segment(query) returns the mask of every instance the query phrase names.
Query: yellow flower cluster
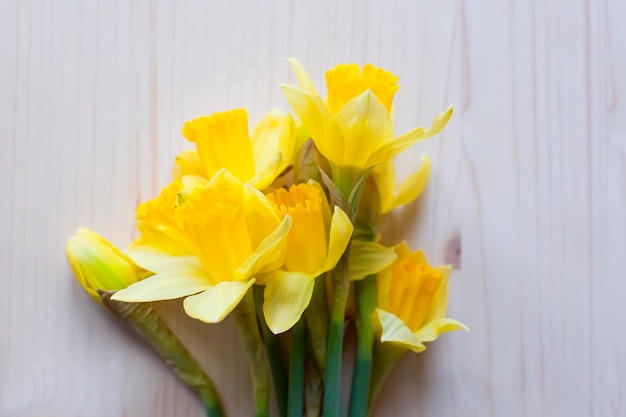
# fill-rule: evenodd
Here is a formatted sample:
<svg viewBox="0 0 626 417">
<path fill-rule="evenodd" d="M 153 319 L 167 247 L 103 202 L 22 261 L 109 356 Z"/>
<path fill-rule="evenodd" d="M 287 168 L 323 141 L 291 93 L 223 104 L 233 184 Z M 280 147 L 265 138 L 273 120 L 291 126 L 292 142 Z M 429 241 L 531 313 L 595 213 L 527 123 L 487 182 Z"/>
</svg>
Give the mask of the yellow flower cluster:
<svg viewBox="0 0 626 417">
<path fill-rule="evenodd" d="M 93 232 L 81 228 L 67 243 L 67 258 L 77 278 L 86 291 L 99 301 L 97 290 L 115 290 L 113 301 L 139 303 L 182 298 L 186 314 L 207 323 L 218 323 L 246 302 L 248 314 L 256 309 L 261 328 L 251 330 L 251 335 L 267 327 L 265 338 L 288 331 L 306 320 L 317 358 L 327 358 L 327 363 L 318 363 L 320 371 L 326 369 L 326 392 L 323 401 L 324 415 L 335 416 L 338 408 L 333 393 L 341 344 L 348 291 L 354 285 L 357 311 L 357 327 L 377 334 L 377 343 L 420 352 L 442 332 L 466 328 L 459 322 L 446 318 L 449 267 L 431 267 L 421 251 L 412 252 L 404 242 L 391 248 L 378 243 L 375 226 L 380 216 L 418 197 L 426 185 L 430 170 L 429 158 L 424 157 L 420 168 L 397 188 L 392 159 L 413 144 L 438 134 L 452 117 L 452 107 L 437 116 L 430 128 L 419 127 L 396 137 L 392 120 L 393 99 L 399 88 L 397 76 L 370 64 L 360 67 L 355 64 L 338 65 L 326 73 L 327 97 L 322 99 L 305 68 L 296 59 L 289 59 L 299 85 L 280 86 L 296 117 L 276 110 L 267 113 L 249 133 L 247 111 L 236 109 L 201 117 L 185 123 L 181 133 L 196 149 L 182 152 L 175 159 L 172 181 L 155 198 L 138 205 L 136 216 L 139 236 L 124 253 Z M 302 131 L 312 141 L 314 152 L 303 152 Z M 305 164 L 318 166 L 313 174 L 302 178 Z M 353 392 L 354 410 L 365 401 Z M 254 288 L 261 289 L 261 297 L 251 297 Z M 362 213 L 371 213 L 364 221 Z"/>
</svg>

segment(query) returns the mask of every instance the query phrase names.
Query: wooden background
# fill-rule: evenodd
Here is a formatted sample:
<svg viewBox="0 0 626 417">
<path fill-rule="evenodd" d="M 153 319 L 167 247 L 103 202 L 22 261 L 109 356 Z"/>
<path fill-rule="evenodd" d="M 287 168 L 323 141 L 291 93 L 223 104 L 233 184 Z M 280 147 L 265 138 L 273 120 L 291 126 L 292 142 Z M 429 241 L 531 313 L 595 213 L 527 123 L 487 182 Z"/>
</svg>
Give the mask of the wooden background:
<svg viewBox="0 0 626 417">
<path fill-rule="evenodd" d="M 185 120 L 239 106 L 248 107 L 253 122 L 270 108 L 289 108 L 276 85 L 295 81 L 284 58 L 299 57 L 323 90 L 323 71 L 341 62 L 375 63 L 399 75 L 401 87 L 396 100 L 396 119 L 399 132 L 429 121 L 452 102 L 457 111 L 443 134 L 410 150 L 397 160 L 402 177 L 416 168 L 422 152 L 432 155 L 433 175 L 425 196 L 418 202 L 384 220 L 388 243 L 406 238 L 412 246 L 422 246 L 433 261 L 456 263 L 450 284 L 450 315 L 468 324 L 472 332 L 445 335 L 423 354 L 405 356 L 392 375 L 376 409 L 376 416 L 598 416 L 626 416 L 626 276 L 623 265 L 626 255 L 626 2 L 621 0 L 437 1 L 396 2 L 370 1 L 264 2 L 76 0 L 58 1 L 0 0 L 0 8 L 0 324 L 0 416 L 128 416 L 151 417 L 202 416 L 198 402 L 133 335 L 119 328 L 76 284 L 64 259 L 65 240 L 81 225 L 92 228 L 123 247 L 134 237 L 133 212 L 138 202 L 153 196 L 169 181 L 174 154 L 189 146 L 179 132 Z M 250 383 L 242 349 L 230 322 L 211 327 L 186 319 L 175 301 L 165 307 L 182 338 L 190 343 L 220 387 L 230 416 L 251 415 Z"/>
</svg>

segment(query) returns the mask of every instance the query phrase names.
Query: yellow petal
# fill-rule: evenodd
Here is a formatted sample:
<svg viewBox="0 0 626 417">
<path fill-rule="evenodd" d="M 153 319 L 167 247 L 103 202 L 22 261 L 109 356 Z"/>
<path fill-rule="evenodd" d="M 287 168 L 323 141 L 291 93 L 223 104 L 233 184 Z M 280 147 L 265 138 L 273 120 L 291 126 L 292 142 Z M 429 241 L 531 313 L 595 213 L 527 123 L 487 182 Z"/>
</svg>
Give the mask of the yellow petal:
<svg viewBox="0 0 626 417">
<path fill-rule="evenodd" d="M 310 76 L 300 62 L 294 58 L 291 57 L 286 59 L 291 66 L 296 78 L 299 85 L 302 90 L 311 95 L 315 95 L 319 96 L 314 84 Z"/>
<path fill-rule="evenodd" d="M 416 142 L 427 139 L 439 133 L 445 127 L 452 115 L 453 110 L 450 106 L 446 111 L 436 116 L 431 127 L 425 130 L 423 127 L 419 127 L 386 143 L 370 156 L 364 167 L 373 166 L 394 157 L 411 146 Z"/>
<path fill-rule="evenodd" d="M 250 185 L 247 185 L 244 190 L 244 216 L 252 247 L 258 247 L 261 241 L 274 231 L 281 221 L 267 197 L 260 191 L 254 188 Z"/>
<path fill-rule="evenodd" d="M 417 339 L 422 342 L 431 342 L 437 339 L 440 334 L 446 332 L 458 330 L 462 330 L 469 331 L 469 329 L 463 324 L 453 319 L 447 318 L 444 318 L 432 321 L 414 333 Z"/>
<path fill-rule="evenodd" d="M 386 109 L 378 100 L 371 90 L 367 90 L 347 103 L 346 103 L 337 116 L 336 121 L 340 129 L 345 142 L 345 151 L 343 165 L 366 168 L 370 166 L 365 166 L 369 156 L 385 143 L 393 138 L 393 128 L 390 116 Z"/>
<path fill-rule="evenodd" d="M 344 153 L 344 140 L 337 124 L 324 103 L 319 96 L 313 96 L 307 93 L 298 87 L 287 85 L 282 85 L 281 88 L 291 107 L 311 136 L 318 149 L 325 157 L 339 165 L 342 165 Z"/>
<path fill-rule="evenodd" d="M 201 158 L 196 150 L 187 150 L 178 154 L 175 160 L 173 172 L 175 179 L 180 180 L 185 176 L 189 175 L 205 177 L 206 173 Z"/>
<path fill-rule="evenodd" d="M 263 309 L 265 318 L 268 325 L 272 332 L 276 334 L 281 333 L 289 329 L 299 320 L 310 301 L 312 296 L 315 282 L 315 276 L 298 272 L 284 271 L 276 271 L 273 277 L 268 280 L 264 293 L 264 302 Z"/>
<path fill-rule="evenodd" d="M 348 274 L 350 280 L 359 280 L 369 275 L 375 274 L 387 267 L 396 259 L 396 255 L 393 249 L 384 246 L 373 242 L 366 242 L 357 240 L 353 240 L 350 249 L 348 265 Z"/>
<path fill-rule="evenodd" d="M 263 240 L 259 246 L 243 263 L 236 271 L 235 274 L 239 279 L 246 279 L 257 273 L 262 274 L 267 273 L 280 268 L 284 261 L 286 251 L 287 235 L 291 227 L 292 222 L 290 217 L 287 215 L 277 228 L 268 236 Z"/>
<path fill-rule="evenodd" d="M 336 205 L 332 218 L 329 239 L 328 255 L 320 269 L 315 275 L 319 275 L 322 273 L 334 268 L 345 251 L 351 239 L 354 228 L 347 214 Z"/>
<path fill-rule="evenodd" d="M 417 198 L 422 192 L 426 186 L 430 175 L 430 161 L 427 155 L 422 155 L 422 163 L 418 171 L 411 174 L 401 185 L 396 196 L 395 197 L 389 207 L 383 209 L 384 213 L 392 210 L 401 205 L 409 203 Z"/>
<path fill-rule="evenodd" d="M 448 292 L 448 281 L 451 268 L 449 265 L 445 265 L 433 268 L 441 274 L 442 282 L 432 296 L 428 307 L 428 311 L 424 319 L 425 323 L 444 318 L 447 314 Z M 425 255 L 420 250 L 420 254 L 425 257 Z"/>
<path fill-rule="evenodd" d="M 223 281 L 214 286 L 208 288 L 200 294 L 195 295 L 185 298 L 183 305 L 186 313 L 191 317 L 207 323 L 217 323 L 223 320 L 237 305 L 245 295 L 254 282 L 254 278 L 248 281 Z"/>
<path fill-rule="evenodd" d="M 390 159 L 375 166 L 371 171 L 371 177 L 375 183 L 376 193 L 380 202 L 379 207 L 380 214 L 388 211 L 394 199 L 396 191 L 396 179 L 393 159 Z M 365 193 L 368 190 L 364 190 Z"/>
<path fill-rule="evenodd" d="M 295 124 L 291 115 L 286 115 L 277 109 L 266 114 L 255 127 L 252 134 L 252 142 L 256 176 L 250 182 L 254 187 L 261 190 L 267 188 L 287 167 L 291 162 L 293 156 L 295 144 Z"/>
<path fill-rule="evenodd" d="M 128 302 L 146 302 L 179 298 L 203 291 L 210 287 L 211 283 L 202 270 L 194 269 L 182 269 L 178 270 L 174 270 L 154 275 L 115 293 L 112 298 L 114 300 Z"/>
<path fill-rule="evenodd" d="M 375 316 L 379 323 L 382 330 L 381 336 L 380 338 L 381 342 L 393 343 L 404 347 L 418 353 L 422 351 L 426 348 L 421 342 L 411 331 L 405 324 L 403 321 L 393 314 L 380 309 L 375 309 Z"/>
<path fill-rule="evenodd" d="M 196 188 L 200 188 L 206 185 L 208 181 L 205 177 L 197 175 L 186 175 L 181 178 L 181 181 L 185 190 L 180 190 L 183 191 L 188 190 Z M 180 193 L 179 196 L 180 198 Z"/>
<path fill-rule="evenodd" d="M 203 164 L 207 178 L 211 178 L 220 169 L 225 168 L 241 181 L 246 182 L 255 176 L 251 141 L 248 132 L 248 117 L 245 109 L 236 109 L 225 112 L 216 113 L 189 121 L 184 125 L 182 133 L 190 141 L 195 142 L 198 152 Z"/>
<path fill-rule="evenodd" d="M 181 265 L 186 265 L 193 269 L 202 269 L 201 265 L 196 255 L 176 256 L 160 250 L 152 246 L 146 245 L 137 245 L 128 249 L 127 254 L 134 263 L 147 270 L 156 273 L 160 273 L 170 271 L 174 269 L 181 269 Z"/>
</svg>

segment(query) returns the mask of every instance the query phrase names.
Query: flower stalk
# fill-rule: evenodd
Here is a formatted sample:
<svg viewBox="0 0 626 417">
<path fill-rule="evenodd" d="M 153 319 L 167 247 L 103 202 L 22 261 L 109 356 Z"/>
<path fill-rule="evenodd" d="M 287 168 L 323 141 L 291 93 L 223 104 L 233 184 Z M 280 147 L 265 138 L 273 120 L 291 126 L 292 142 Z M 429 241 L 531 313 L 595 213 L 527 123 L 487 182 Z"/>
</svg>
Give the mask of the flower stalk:
<svg viewBox="0 0 626 417">
<path fill-rule="evenodd" d="M 98 290 L 103 305 L 119 319 L 129 325 L 159 354 L 178 377 L 187 385 L 196 391 L 200 397 L 208 417 L 222 417 L 222 411 L 218 395 L 212 382 L 200 365 L 156 312 L 146 304 L 138 303 L 127 303 L 110 300 L 115 291 L 104 291 Z"/>
<path fill-rule="evenodd" d="M 251 291 L 248 291 L 238 306 L 232 312 L 235 324 L 244 342 L 245 350 L 248 357 L 249 366 L 253 384 L 254 412 L 254 417 L 269 417 L 269 396 L 270 392 L 268 367 L 264 356 L 263 341 L 260 333 L 255 311 L 253 295 Z"/>
<path fill-rule="evenodd" d="M 292 329 L 292 337 L 289 374 L 289 384 L 288 417 L 300 417 L 303 415 L 304 403 L 304 381 L 306 338 L 306 321 L 303 316 Z"/>
<path fill-rule="evenodd" d="M 349 407 L 349 417 L 361 417 L 367 415 L 367 409 L 370 392 L 370 382 L 371 378 L 373 357 L 372 353 L 374 338 L 374 331 L 372 323 L 372 315 L 376 306 L 376 275 L 369 275 L 363 279 L 355 282 L 354 286 L 356 305 L 357 352 L 356 355 Z"/>
<path fill-rule="evenodd" d="M 331 315 L 329 329 L 324 397 L 324 406 L 323 408 L 325 417 L 334 417 L 341 415 L 341 401 L 340 392 L 341 372 L 345 309 L 349 290 L 349 284 L 347 272 L 347 264 L 345 256 L 339 262 L 332 274 L 333 294 Z"/>
<path fill-rule="evenodd" d="M 278 336 L 272 333 L 267 324 L 264 317 L 262 308 L 263 304 L 263 292 L 264 288 L 260 286 L 254 286 L 253 291 L 256 313 L 262 335 L 264 341 L 269 363 L 280 416 L 285 417 L 287 416 L 288 391 L 287 376 L 282 357 L 283 355 Z"/>
</svg>

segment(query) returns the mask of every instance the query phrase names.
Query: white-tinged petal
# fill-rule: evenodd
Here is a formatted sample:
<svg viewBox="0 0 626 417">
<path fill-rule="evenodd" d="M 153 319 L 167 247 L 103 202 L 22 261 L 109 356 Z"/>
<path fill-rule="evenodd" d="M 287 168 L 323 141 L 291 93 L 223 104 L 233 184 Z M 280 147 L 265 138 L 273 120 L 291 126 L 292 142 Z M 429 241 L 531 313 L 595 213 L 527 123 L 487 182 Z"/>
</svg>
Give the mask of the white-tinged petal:
<svg viewBox="0 0 626 417">
<path fill-rule="evenodd" d="M 320 97 L 316 95 L 311 95 L 296 86 L 286 85 L 281 85 L 282 90 L 291 107 L 306 129 L 315 143 L 318 150 L 327 158 L 336 164 L 341 165 L 343 160 L 344 155 L 345 143 L 341 131 L 334 118 Z"/>
<path fill-rule="evenodd" d="M 183 305 L 186 313 L 191 317 L 202 321 L 206 323 L 217 323 L 223 320 L 238 304 L 256 280 L 252 279 L 248 281 L 223 281 L 214 286 L 210 287 L 201 293 L 185 298 Z"/>
<path fill-rule="evenodd" d="M 201 270 L 202 267 L 197 257 L 193 255 L 183 256 L 175 256 L 159 250 L 153 246 L 145 245 L 138 245 L 132 247 L 127 250 L 127 255 L 134 263 L 147 270 L 156 273 L 162 273 L 174 270 L 179 270 L 184 269 Z"/>
<path fill-rule="evenodd" d="M 404 347 L 418 353 L 426 349 L 426 348 L 404 323 L 403 321 L 393 314 L 389 312 L 379 309 L 375 309 L 375 317 L 377 318 L 382 330 L 381 338 L 381 342 L 393 343 Z"/>
<path fill-rule="evenodd" d="M 291 227 L 292 221 L 290 216 L 286 216 L 278 227 L 268 236 L 263 240 L 259 246 L 244 262 L 236 271 L 236 276 L 242 279 L 246 279 L 258 273 L 261 274 L 267 273 L 282 267 L 286 253 L 287 235 Z"/>
<path fill-rule="evenodd" d="M 383 209 L 383 213 L 390 211 L 401 205 L 409 203 L 416 199 L 423 191 L 427 184 L 430 174 L 430 161 L 428 155 L 422 155 L 422 162 L 419 169 L 408 177 L 401 185 L 397 193 L 389 207 Z"/>
<path fill-rule="evenodd" d="M 385 143 L 393 139 L 393 126 L 387 109 L 378 100 L 371 90 L 366 90 L 365 92 L 347 102 L 336 116 L 336 121 L 345 142 L 345 149 L 350 151 L 344 154 L 343 165 L 366 168 L 369 166 L 364 166 L 369 156 Z"/>
<path fill-rule="evenodd" d="M 354 228 L 347 214 L 336 205 L 332 217 L 329 238 L 328 254 L 320 269 L 315 275 L 319 275 L 322 273 L 334 268 L 345 251 L 351 239 Z"/>
<path fill-rule="evenodd" d="M 369 157 L 365 167 L 373 166 L 383 162 L 394 157 L 414 144 L 419 141 L 427 139 L 439 133 L 446 126 L 452 115 L 454 109 L 450 106 L 447 110 L 435 117 L 430 128 L 426 129 L 419 127 L 388 142 L 381 147 Z"/>
<path fill-rule="evenodd" d="M 442 318 L 430 322 L 414 333 L 417 339 L 423 342 L 431 342 L 437 339 L 440 334 L 446 332 L 458 330 L 462 330 L 469 331 L 468 327 L 454 319 L 446 318 Z"/>
<path fill-rule="evenodd" d="M 301 63 L 296 59 L 291 57 L 286 59 L 291 66 L 294 73 L 297 81 L 300 87 L 306 92 L 311 95 L 315 95 L 319 96 L 315 86 L 310 76 Z"/>
<path fill-rule="evenodd" d="M 351 244 L 348 263 L 348 276 L 351 281 L 362 279 L 369 275 L 376 274 L 393 263 L 397 256 L 392 248 L 388 248 L 375 242 L 366 242 L 357 240 L 353 240 Z"/>
<path fill-rule="evenodd" d="M 288 330 L 295 325 L 300 318 L 310 302 L 312 296 L 315 283 L 315 276 L 308 274 L 298 272 L 284 271 L 276 271 L 272 278 L 267 280 L 267 282 L 264 293 L 264 302 L 263 309 L 265 318 L 269 328 L 274 334 L 278 334 Z"/>
<path fill-rule="evenodd" d="M 173 299 L 191 295 L 205 290 L 211 286 L 210 280 L 204 273 L 204 271 L 195 269 L 181 269 L 156 274 L 115 293 L 112 297 L 113 300 L 127 302 L 146 302 Z"/>
</svg>

